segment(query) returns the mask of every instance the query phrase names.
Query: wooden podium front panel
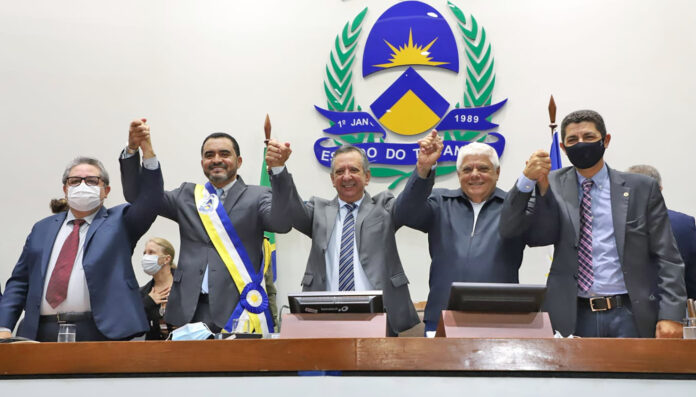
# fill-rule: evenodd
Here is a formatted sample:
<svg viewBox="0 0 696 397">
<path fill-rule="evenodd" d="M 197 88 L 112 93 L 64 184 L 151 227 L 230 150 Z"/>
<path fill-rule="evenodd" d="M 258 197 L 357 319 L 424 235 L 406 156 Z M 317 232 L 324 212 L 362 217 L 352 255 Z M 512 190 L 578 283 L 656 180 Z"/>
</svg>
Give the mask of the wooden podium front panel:
<svg viewBox="0 0 696 397">
<path fill-rule="evenodd" d="M 279 338 L 369 338 L 373 337 L 382 338 L 387 335 L 387 315 L 383 313 L 365 313 L 315 314 L 308 313 L 304 314 L 283 314 L 282 319 L 282 324 Z"/>
<path fill-rule="evenodd" d="M 212 373 L 256 372 L 260 375 L 269 372 L 286 372 L 314 370 L 371 371 L 394 371 L 421 375 L 427 371 L 494 372 L 499 376 L 507 371 L 514 371 L 523 376 L 535 377 L 542 373 L 562 376 L 574 373 L 611 377 L 629 374 L 683 374 L 696 380 L 696 340 L 668 339 L 605 339 L 601 338 L 525 339 L 421 338 L 302 339 L 100 342 L 17 344 L 0 344 L 0 385 L 4 376 L 35 376 L 104 374 L 182 374 L 186 376 L 207 376 Z"/>
<path fill-rule="evenodd" d="M 529 313 L 484 313 L 443 310 L 436 334 L 439 337 L 472 338 L 553 338 L 553 332 L 548 313 L 543 312 Z"/>
</svg>

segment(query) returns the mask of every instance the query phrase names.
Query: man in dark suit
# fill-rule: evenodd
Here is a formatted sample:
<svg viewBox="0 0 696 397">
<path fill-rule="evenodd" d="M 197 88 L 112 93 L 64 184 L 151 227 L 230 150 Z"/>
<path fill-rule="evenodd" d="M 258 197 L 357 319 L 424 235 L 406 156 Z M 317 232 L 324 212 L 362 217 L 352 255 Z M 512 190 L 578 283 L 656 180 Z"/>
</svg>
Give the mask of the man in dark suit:
<svg viewBox="0 0 696 397">
<path fill-rule="evenodd" d="M 538 151 L 531 156 L 522 175 L 508 194 L 501 217 L 500 229 L 503 236 L 513 236 L 530 227 L 530 245 L 555 245 L 554 257 L 548 277 L 544 309 L 549 312 L 553 327 L 565 335 L 572 334 L 589 337 L 681 337 L 681 320 L 684 315 L 686 295 L 683 276 L 684 267 L 671 230 L 665 204 L 656 181 L 645 176 L 620 172 L 607 167 L 603 158 L 605 149 L 609 146 L 611 135 L 607 134 L 603 119 L 597 112 L 585 110 L 574 112 L 565 117 L 561 125 L 562 147 L 573 165 L 550 173 L 551 164 L 548 152 Z M 531 199 L 536 184 L 536 201 Z"/>
<path fill-rule="evenodd" d="M 524 234 L 507 239 L 500 236 L 498 224 L 506 192 L 496 187 L 500 169 L 499 160 L 496 151 L 489 145 L 475 142 L 458 149 L 457 172 L 460 185 L 455 189 L 433 189 L 435 177 L 435 166 L 443 148 L 442 140 L 434 130 L 430 135 L 419 141 L 420 147 L 416 168 L 396 202 L 394 213 L 399 222 L 428 234 L 429 250 L 431 258 L 428 299 L 424 314 L 425 332 L 434 332 L 438 325 L 441 311 L 446 308 L 452 281 L 475 282 L 519 283 L 518 271 L 522 261 L 525 244 Z"/>
<path fill-rule="evenodd" d="M 303 203 L 292 182 L 277 190 L 290 204 L 289 214 L 292 218 L 293 227 L 312 239 L 312 244 L 302 285 L 304 291 L 323 291 L 382 290 L 390 328 L 392 335 L 415 326 L 419 321 L 409 293 L 408 280 L 400 261 L 395 240 L 395 232 L 402 225 L 393 219 L 394 196 L 388 192 L 380 193 L 372 197 L 364 190 L 370 179 L 369 162 L 363 149 L 352 146 L 343 146 L 334 153 L 330 174 L 332 183 L 338 194 L 331 200 L 314 197 Z M 269 143 L 266 158 L 267 165 L 277 172 L 281 169 L 286 172 L 284 165 L 290 153 L 289 144 L 281 144 L 273 140 Z"/>
<path fill-rule="evenodd" d="M 195 183 L 183 183 L 177 189 L 166 191 L 158 214 L 179 223 L 180 233 L 180 257 L 169 296 L 165 318 L 166 323 L 178 327 L 190 322 L 205 322 L 213 332 L 219 332 L 228 322 L 239 301 L 240 293 L 227 267 L 206 230 L 198 211 L 199 206 L 194 196 Z M 273 195 L 270 188 L 246 184 L 237 173 L 242 164 L 239 145 L 233 137 L 225 133 L 213 133 L 204 139 L 201 149 L 201 166 L 206 177 L 218 192 L 217 195 L 248 256 L 249 261 L 255 272 L 259 271 L 263 257 L 263 231 L 286 233 L 292 228 L 287 214 L 287 200 L 278 199 L 275 189 L 283 184 L 283 180 L 288 178 L 287 173 L 273 176 Z M 141 172 L 137 154 L 133 149 L 138 146 L 141 132 L 135 129 L 131 131 L 128 147 L 122 155 L 121 165 L 124 194 L 127 201 L 134 200 L 138 192 L 137 177 Z"/>
<path fill-rule="evenodd" d="M 673 233 L 675 237 L 679 250 L 685 265 L 685 279 L 687 295 L 688 298 L 696 299 L 696 223 L 694 217 L 688 215 L 680 212 L 667 209 Z M 656 179 L 661 191 L 663 188 L 661 176 L 656 168 L 649 165 L 636 165 L 628 168 L 627 172 L 643 174 Z"/>
<path fill-rule="evenodd" d="M 139 238 L 147 231 L 154 220 L 163 194 L 163 185 L 161 171 L 149 140 L 149 126 L 139 120 L 145 127 L 144 138 L 140 144 L 145 160 L 155 166 L 143 169 L 136 179 L 141 188 L 132 205 L 125 204 L 107 209 L 102 205 L 110 190 L 109 177 L 101 162 L 93 158 L 79 157 L 69 164 L 62 177 L 63 189 L 70 210 L 44 219 L 35 224 L 27 239 L 21 255 L 6 286 L 5 295 L 0 303 L 0 338 L 9 338 L 23 309 L 26 315 L 17 332 L 18 336 L 43 341 L 56 341 L 59 322 L 76 324 L 76 340 L 81 341 L 116 340 L 125 339 L 144 333 L 148 328 L 131 262 L 133 250 Z"/>
</svg>

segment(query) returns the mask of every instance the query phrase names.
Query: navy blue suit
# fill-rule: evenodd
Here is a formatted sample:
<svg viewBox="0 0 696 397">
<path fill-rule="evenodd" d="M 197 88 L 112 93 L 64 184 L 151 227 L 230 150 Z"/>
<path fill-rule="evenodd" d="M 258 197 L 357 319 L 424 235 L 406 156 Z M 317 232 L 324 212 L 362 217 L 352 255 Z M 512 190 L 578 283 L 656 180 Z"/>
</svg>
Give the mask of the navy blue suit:
<svg viewBox="0 0 696 397">
<path fill-rule="evenodd" d="M 149 228 L 155 219 L 163 196 L 163 185 L 161 169 L 153 170 L 143 169 L 140 175 L 140 193 L 133 205 L 125 204 L 108 209 L 101 207 L 89 228 L 84 243 L 83 266 L 88 288 L 93 318 L 98 330 L 109 339 L 122 339 L 141 334 L 149 329 L 131 259 L 137 241 Z M 17 332 L 18 336 L 36 339 L 39 326 L 40 309 L 48 263 L 56 236 L 67 216 L 66 211 L 39 221 L 34 226 L 26 241 L 20 257 L 6 286 L 5 294 L 0 304 L 0 327 L 13 329 L 22 311 L 25 310 L 25 317 Z"/>
<path fill-rule="evenodd" d="M 692 298 L 696 299 L 696 225 L 694 217 L 676 211 L 668 210 L 668 215 L 672 227 L 672 231 L 675 237 L 679 251 L 685 264 L 685 280 L 688 298 Z"/>
</svg>

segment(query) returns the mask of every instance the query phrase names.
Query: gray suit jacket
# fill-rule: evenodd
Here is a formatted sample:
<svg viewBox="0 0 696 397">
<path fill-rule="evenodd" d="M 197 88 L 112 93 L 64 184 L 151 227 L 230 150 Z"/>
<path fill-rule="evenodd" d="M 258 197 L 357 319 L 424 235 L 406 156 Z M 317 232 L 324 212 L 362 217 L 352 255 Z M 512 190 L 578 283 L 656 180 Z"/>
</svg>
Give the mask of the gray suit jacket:
<svg viewBox="0 0 696 397">
<path fill-rule="evenodd" d="M 684 267 L 672 233 L 664 201 L 656 181 L 643 175 L 624 173 L 609 168 L 612 213 L 617 250 L 638 331 L 641 337 L 654 337 L 656 322 L 661 319 L 679 321 L 684 317 L 685 304 Z M 574 167 L 567 167 L 549 174 L 550 190 L 533 204 L 529 206 L 531 193 L 521 193 L 514 185 L 505 201 L 500 224 L 502 234 L 509 237 L 530 226 L 531 246 L 555 244 L 554 256 L 547 282 L 548 289 L 543 307 L 549 313 L 554 328 L 567 336 L 575 331 L 576 319 L 579 225 L 579 204 L 577 175 Z"/>
<path fill-rule="evenodd" d="M 394 197 L 390 192 L 384 192 L 372 197 L 366 192 L 359 208 L 355 225 L 355 238 L 361 264 L 368 278 L 375 289 L 383 291 L 383 297 L 390 327 L 396 333 L 406 330 L 417 324 L 419 320 L 411 299 L 408 287 L 409 282 L 399 258 L 395 238 L 395 232 L 401 225 L 394 222 L 392 215 Z M 293 183 L 279 189 L 280 195 L 288 197 L 293 226 L 298 230 L 312 239 L 312 245 L 302 283 L 304 291 L 325 291 L 327 287 L 325 253 L 339 211 L 337 198 L 330 200 L 314 197 L 304 203 L 298 194 Z"/>
<path fill-rule="evenodd" d="M 179 224 L 181 246 L 167 307 L 165 321 L 175 326 L 181 326 L 191 321 L 196 309 L 206 265 L 209 265 L 209 297 L 211 314 L 217 327 L 224 327 L 236 306 L 239 299 L 239 293 L 225 265 L 212 243 L 203 225 L 196 208 L 193 183 L 183 183 L 179 188 L 166 192 L 159 214 L 174 221 Z M 287 215 L 287 200 L 283 200 L 266 187 L 245 184 L 239 175 L 237 181 L 227 193 L 223 204 L 256 270 L 259 271 L 263 257 L 262 253 L 263 231 L 286 233 L 291 229 L 290 219 Z M 121 161 L 123 189 L 127 201 L 137 196 L 136 184 L 132 183 L 140 171 L 139 155 Z M 274 190 L 291 183 L 290 177 L 286 172 L 272 176 Z"/>
</svg>

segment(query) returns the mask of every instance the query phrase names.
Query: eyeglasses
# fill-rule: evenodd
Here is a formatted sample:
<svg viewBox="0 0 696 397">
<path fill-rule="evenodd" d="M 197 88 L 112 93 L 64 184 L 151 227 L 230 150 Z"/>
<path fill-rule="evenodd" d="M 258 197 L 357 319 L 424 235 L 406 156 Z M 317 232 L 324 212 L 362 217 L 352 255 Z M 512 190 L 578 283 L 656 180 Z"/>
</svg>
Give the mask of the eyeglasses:
<svg viewBox="0 0 696 397">
<path fill-rule="evenodd" d="M 68 177 L 66 181 L 66 185 L 74 187 L 79 186 L 84 179 L 85 184 L 89 186 L 98 186 L 101 179 L 99 176 L 94 176 L 80 177 L 74 176 L 72 177 Z"/>
</svg>

